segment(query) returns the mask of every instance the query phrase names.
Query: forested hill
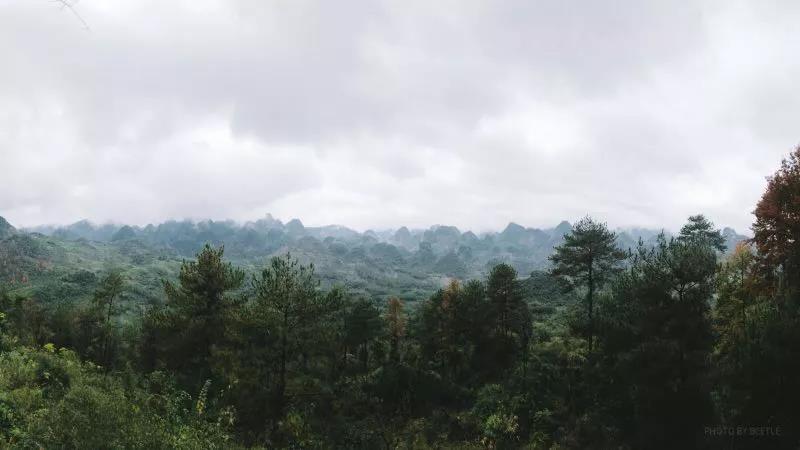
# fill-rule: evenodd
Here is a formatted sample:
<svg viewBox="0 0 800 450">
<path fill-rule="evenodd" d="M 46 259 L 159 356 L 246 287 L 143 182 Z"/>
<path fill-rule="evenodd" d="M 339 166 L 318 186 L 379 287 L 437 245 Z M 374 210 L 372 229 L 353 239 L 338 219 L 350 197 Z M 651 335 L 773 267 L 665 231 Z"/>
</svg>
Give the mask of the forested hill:
<svg viewBox="0 0 800 450">
<path fill-rule="evenodd" d="M 2 217 L 0 217 L 0 239 L 3 239 L 12 235 L 16 233 L 16 229 L 10 224 Z"/>
<path fill-rule="evenodd" d="M 542 231 L 511 224 L 502 233 L 477 235 L 451 227 L 362 234 L 340 227 L 306 228 L 299 222 L 238 225 L 229 222 L 171 223 L 156 227 L 96 227 L 86 222 L 44 233 L 17 229 L 4 221 L 0 250 L 0 442 L 15 448 L 351 448 L 355 449 L 678 448 L 726 448 L 716 437 L 732 423 L 766 423 L 756 429 L 780 448 L 796 448 L 796 404 L 797 390 L 788 382 L 776 397 L 773 387 L 796 371 L 796 308 L 754 291 L 781 272 L 774 266 L 762 276 L 758 262 L 785 250 L 773 247 L 772 204 L 761 201 L 754 240 L 722 255 L 739 237 L 729 229 L 724 234 L 702 215 L 691 216 L 675 237 L 640 231 L 635 251 L 626 250 L 634 235 L 614 232 L 590 218 Z M 461 274 L 482 273 L 495 257 L 550 266 L 523 274 L 500 260 L 483 276 L 469 278 L 453 275 L 448 268 L 457 263 Z M 218 248 L 206 244 L 192 257 L 183 256 L 201 242 L 226 245 Z M 288 251 L 325 269 L 323 277 Z"/>
<path fill-rule="evenodd" d="M 435 226 L 425 230 L 411 230 L 405 227 L 394 230 L 358 232 L 342 226 L 306 227 L 297 219 L 284 223 L 268 215 L 264 219 L 244 224 L 227 221 L 173 221 L 142 227 L 123 225 L 97 225 L 84 221 L 61 227 L 41 227 L 18 230 L 0 217 L 0 278 L 18 290 L 48 303 L 76 301 L 88 298 L 94 288 L 97 274 L 112 270 L 123 270 L 137 288 L 126 294 L 134 307 L 160 302 L 163 296 L 162 281 L 176 278 L 182 260 L 191 259 L 208 243 L 214 246 L 224 245 L 226 257 L 250 273 L 255 273 L 266 265 L 271 257 L 289 253 L 305 264 L 313 263 L 324 286 L 340 285 L 354 293 L 380 299 L 396 296 L 410 303 L 428 297 L 451 279 L 485 278 L 493 266 L 503 262 L 513 266 L 522 277 L 550 268 L 548 257 L 572 227 L 566 220 L 550 229 L 527 228 L 511 222 L 502 232 L 476 234 L 470 231 L 463 232 L 454 226 Z M 633 247 L 640 238 L 647 243 L 655 242 L 658 230 L 617 230 L 618 245 L 624 249 Z M 730 250 L 743 237 L 727 227 L 723 233 Z"/>
<path fill-rule="evenodd" d="M 448 277 L 462 278 L 486 275 L 489 269 L 500 262 L 508 263 L 523 274 L 549 267 L 548 257 L 572 226 L 565 220 L 554 227 L 543 229 L 525 227 L 512 222 L 502 231 L 477 234 L 471 231 L 462 231 L 453 226 L 438 225 L 425 229 L 409 229 L 405 227 L 389 230 L 359 232 L 340 225 L 307 227 L 297 218 L 284 223 L 268 214 L 264 219 L 241 224 L 231 221 L 171 221 L 144 227 L 111 224 L 97 225 L 84 221 L 61 227 L 37 227 L 26 230 L 69 241 L 85 241 L 121 245 L 135 241 L 146 247 L 164 250 L 181 257 L 193 257 L 207 243 L 217 246 L 225 244 L 226 256 L 238 262 L 244 262 L 278 254 L 290 252 L 307 262 L 314 262 L 321 273 L 332 273 L 344 266 L 354 268 L 363 262 L 380 272 L 409 270 Z M 617 244 L 624 249 L 635 247 L 639 239 L 652 244 L 661 230 L 637 228 L 617 231 Z M 726 227 L 723 232 L 729 250 L 745 237 Z"/>
</svg>

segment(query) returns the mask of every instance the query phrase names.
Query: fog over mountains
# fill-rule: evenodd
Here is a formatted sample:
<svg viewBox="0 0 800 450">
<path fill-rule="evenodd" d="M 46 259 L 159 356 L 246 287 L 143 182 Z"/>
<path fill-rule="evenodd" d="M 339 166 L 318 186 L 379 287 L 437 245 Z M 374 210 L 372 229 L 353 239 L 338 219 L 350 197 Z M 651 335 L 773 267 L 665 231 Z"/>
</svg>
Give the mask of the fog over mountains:
<svg viewBox="0 0 800 450">
<path fill-rule="evenodd" d="M 266 256 L 290 252 L 324 269 L 363 263 L 378 270 L 393 270 L 406 267 L 415 271 L 460 278 L 485 275 L 490 267 L 500 262 L 511 263 L 521 275 L 549 267 L 547 258 L 571 228 L 571 224 L 565 220 L 550 228 L 532 228 L 511 222 L 502 231 L 477 233 L 459 230 L 456 226 L 435 225 L 425 229 L 412 229 L 402 226 L 396 229 L 356 231 L 341 225 L 305 226 L 298 218 L 283 222 L 267 214 L 263 219 L 242 224 L 231 221 L 168 221 L 157 225 L 135 226 L 112 224 L 96 225 L 85 220 L 66 226 L 44 226 L 25 229 L 25 231 L 71 241 L 81 240 L 114 244 L 135 242 L 143 246 L 164 249 L 179 257 L 191 257 L 207 243 L 217 246 L 225 244 L 226 256 L 235 260 L 259 259 Z M 617 230 L 620 248 L 633 248 L 640 239 L 646 243 L 652 243 L 661 230 L 634 228 Z M 729 228 L 723 228 L 729 250 L 746 237 Z"/>
</svg>

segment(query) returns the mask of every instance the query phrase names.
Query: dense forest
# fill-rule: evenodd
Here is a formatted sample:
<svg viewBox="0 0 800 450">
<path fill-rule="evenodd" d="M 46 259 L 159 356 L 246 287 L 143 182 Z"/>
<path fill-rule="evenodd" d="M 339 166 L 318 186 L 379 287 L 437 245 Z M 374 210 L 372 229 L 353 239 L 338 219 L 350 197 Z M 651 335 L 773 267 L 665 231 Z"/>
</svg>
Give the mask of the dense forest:
<svg viewBox="0 0 800 450">
<path fill-rule="evenodd" d="M 751 240 L 717 227 L 703 215 L 691 216 L 678 233 L 612 230 L 589 217 L 548 230 L 531 229 L 512 224 L 501 233 L 477 235 L 450 227 L 358 233 L 342 227 L 307 228 L 297 220 L 285 224 L 270 218 L 244 225 L 225 222 L 170 222 L 156 226 L 94 226 L 84 222 L 61 228 L 16 229 L 0 218 L 0 448 L 247 448 L 342 449 L 797 448 L 800 443 L 800 386 L 796 381 L 800 356 L 800 148 L 783 161 L 755 208 Z"/>
</svg>

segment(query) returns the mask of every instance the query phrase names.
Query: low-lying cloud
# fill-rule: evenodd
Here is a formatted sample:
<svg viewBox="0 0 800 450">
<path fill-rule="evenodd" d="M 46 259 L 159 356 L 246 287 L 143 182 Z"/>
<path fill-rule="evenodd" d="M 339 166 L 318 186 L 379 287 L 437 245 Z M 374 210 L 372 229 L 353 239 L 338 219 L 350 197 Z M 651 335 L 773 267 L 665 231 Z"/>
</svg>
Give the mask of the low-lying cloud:
<svg viewBox="0 0 800 450">
<path fill-rule="evenodd" d="M 718 223 L 745 231 L 765 180 L 798 141 L 800 46 L 795 30 L 800 10 L 793 2 L 678 2 L 450 1 L 402 1 L 210 0 L 177 2 L 84 0 L 75 6 L 91 30 L 48 1 L 12 0 L 0 5 L 0 213 L 19 226 L 83 219 L 144 224 L 173 217 L 255 219 L 269 212 L 281 218 L 301 217 L 308 224 L 340 223 L 360 229 L 447 223 L 474 230 L 496 229 L 511 221 L 540 227 L 590 214 L 617 226 L 635 225 L 677 228 L 687 215 L 702 211 Z"/>
</svg>

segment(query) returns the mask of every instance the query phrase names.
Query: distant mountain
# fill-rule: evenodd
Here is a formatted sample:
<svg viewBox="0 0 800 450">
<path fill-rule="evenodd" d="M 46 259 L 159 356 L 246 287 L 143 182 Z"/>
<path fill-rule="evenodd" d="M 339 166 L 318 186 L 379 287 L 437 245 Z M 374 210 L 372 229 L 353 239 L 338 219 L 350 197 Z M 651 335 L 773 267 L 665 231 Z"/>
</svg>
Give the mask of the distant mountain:
<svg viewBox="0 0 800 450">
<path fill-rule="evenodd" d="M 422 230 L 412 230 L 404 226 L 391 230 L 359 232 L 340 225 L 307 227 L 297 218 L 284 223 L 268 215 L 257 221 L 241 224 L 231 221 L 171 221 L 144 227 L 111 224 L 97 225 L 84 221 L 61 227 L 41 227 L 28 230 L 67 240 L 118 244 L 135 249 L 137 245 L 168 252 L 182 258 L 192 257 L 207 243 L 225 246 L 226 257 L 238 262 L 259 265 L 269 256 L 290 252 L 308 262 L 314 262 L 319 272 L 330 279 L 364 280 L 360 286 L 373 288 L 377 280 L 395 279 L 392 283 L 408 284 L 419 283 L 438 283 L 439 278 L 458 277 L 483 277 L 492 266 L 500 262 L 511 264 L 521 274 L 549 268 L 549 257 L 573 226 L 565 220 L 552 228 L 531 228 L 512 222 L 501 231 L 476 234 L 471 231 L 463 232 L 454 226 L 438 225 Z M 631 228 L 616 230 L 619 246 L 625 249 L 634 248 L 640 239 L 647 245 L 653 245 L 661 230 Z M 726 227 L 723 232 L 730 251 L 746 237 Z M 13 227 L 3 220 L 0 224 L 0 237 L 14 233 Z"/>
<path fill-rule="evenodd" d="M 271 214 L 267 214 L 264 218 L 260 219 L 253 223 L 254 226 L 260 229 L 265 229 L 282 228 L 283 224 L 280 220 L 274 219 Z"/>
<path fill-rule="evenodd" d="M 736 231 L 729 227 L 725 227 L 722 231 L 722 235 L 725 239 L 726 248 L 728 252 L 732 252 L 740 242 L 750 239 L 747 236 L 741 235 L 736 232 Z"/>
<path fill-rule="evenodd" d="M 411 233 L 407 227 L 403 226 L 398 229 L 394 234 L 392 239 L 393 243 L 397 245 L 406 249 L 413 249 L 417 247 L 420 241 L 414 237 Z"/>
<path fill-rule="evenodd" d="M 16 234 L 17 230 L 8 222 L 2 217 L 0 217 L 0 239 L 4 239 L 12 235 Z"/>
<path fill-rule="evenodd" d="M 546 243 L 550 241 L 553 233 L 548 233 L 539 229 L 523 227 L 513 222 L 508 224 L 506 228 L 498 235 L 498 241 L 507 244 L 519 246 L 538 246 L 539 243 Z M 559 234 L 558 238 L 559 240 L 564 236 Z"/>
<path fill-rule="evenodd" d="M 457 253 L 450 251 L 439 259 L 433 268 L 433 271 L 450 277 L 463 278 L 470 274 L 469 270 L 465 262 L 461 260 Z"/>
<path fill-rule="evenodd" d="M 88 271 L 96 276 L 111 267 L 124 269 L 140 289 L 130 295 L 132 304 L 145 304 L 162 301 L 163 286 L 160 280 L 177 276 L 181 261 L 193 258 L 206 243 L 225 246 L 225 257 L 250 273 L 258 273 L 271 257 L 290 253 L 305 263 L 313 263 L 324 286 L 342 285 L 352 294 L 381 299 L 396 296 L 411 302 L 427 297 L 453 279 L 485 278 L 494 265 L 504 262 L 512 265 L 526 284 L 526 296 L 540 308 L 550 308 L 564 300 L 563 293 L 544 272 L 551 266 L 548 258 L 571 229 L 570 222 L 563 221 L 554 227 L 541 229 L 510 223 L 500 232 L 477 233 L 439 224 L 426 229 L 410 229 L 404 226 L 397 229 L 359 232 L 340 225 L 306 227 L 298 218 L 285 223 L 268 215 L 259 220 L 242 224 L 231 221 L 171 221 L 143 226 L 108 224 L 96 225 L 85 220 L 69 225 L 17 230 L 0 217 L 0 282 L 30 293 L 38 298 L 54 302 L 90 298 L 93 284 L 82 284 L 75 280 L 90 279 Z M 618 245 L 624 249 L 635 247 L 640 239 L 647 245 L 653 245 L 661 230 L 632 228 L 616 230 Z M 722 232 L 730 251 L 746 237 L 726 227 Z M 58 280 L 73 280 L 65 284 Z"/>
<path fill-rule="evenodd" d="M 115 233 L 121 227 L 111 224 L 96 225 L 87 220 L 83 220 L 66 227 L 62 227 L 58 228 L 53 232 L 53 236 L 69 240 L 84 239 L 92 241 L 109 241 Z"/>
<path fill-rule="evenodd" d="M 573 226 L 567 221 L 562 221 L 551 231 L 551 236 L 555 238 L 562 238 L 566 234 L 570 232 Z"/>
<path fill-rule="evenodd" d="M 287 223 L 285 227 L 285 231 L 292 236 L 302 236 L 306 234 L 306 230 L 302 222 L 298 219 L 292 219 Z"/>
<path fill-rule="evenodd" d="M 462 233 L 455 226 L 434 226 L 424 232 L 421 241 L 430 243 L 434 252 L 438 254 L 446 253 L 458 246 Z"/>
<path fill-rule="evenodd" d="M 350 239 L 356 239 L 360 237 L 360 233 L 356 231 L 340 225 L 328 225 L 328 226 L 304 228 L 308 234 L 318 239 L 323 239 L 330 238 L 347 240 Z"/>
<path fill-rule="evenodd" d="M 506 227 L 499 235 L 500 239 L 506 242 L 513 243 L 519 243 L 526 240 L 527 234 L 527 230 L 523 227 L 515 223 L 511 222 Z"/>
<path fill-rule="evenodd" d="M 136 233 L 132 227 L 126 225 L 118 229 L 112 236 L 110 241 L 115 242 L 136 238 Z"/>
</svg>

